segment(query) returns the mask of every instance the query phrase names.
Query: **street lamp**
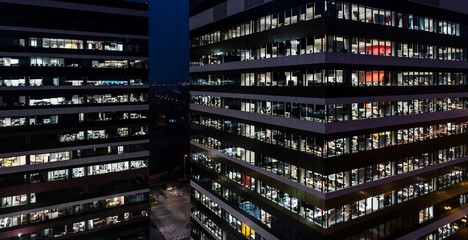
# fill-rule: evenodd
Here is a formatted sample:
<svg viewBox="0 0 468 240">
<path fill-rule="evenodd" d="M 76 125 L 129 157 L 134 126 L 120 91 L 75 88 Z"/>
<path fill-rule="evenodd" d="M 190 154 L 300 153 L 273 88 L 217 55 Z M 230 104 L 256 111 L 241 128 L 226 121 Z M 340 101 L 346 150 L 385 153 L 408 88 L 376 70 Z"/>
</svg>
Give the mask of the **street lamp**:
<svg viewBox="0 0 468 240">
<path fill-rule="evenodd" d="M 184 180 L 186 180 L 187 179 L 186 174 L 186 160 L 188 156 L 186 153 L 184 156 Z"/>
</svg>

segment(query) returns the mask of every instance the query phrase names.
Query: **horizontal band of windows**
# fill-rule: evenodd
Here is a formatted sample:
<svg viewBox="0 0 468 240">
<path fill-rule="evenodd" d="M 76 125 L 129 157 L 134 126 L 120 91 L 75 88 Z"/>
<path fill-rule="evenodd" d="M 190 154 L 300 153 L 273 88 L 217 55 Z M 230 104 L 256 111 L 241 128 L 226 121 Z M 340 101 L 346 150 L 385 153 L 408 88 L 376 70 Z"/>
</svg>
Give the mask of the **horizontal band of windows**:
<svg viewBox="0 0 468 240">
<path fill-rule="evenodd" d="M 21 134 L 28 132 L 32 135 L 43 130 L 48 129 L 52 132 L 56 132 L 62 129 L 66 126 L 76 126 L 77 128 L 81 125 L 87 125 L 91 127 L 97 127 L 105 125 L 132 125 L 143 124 L 147 122 L 147 112 L 134 111 L 130 113 L 126 112 L 86 113 L 74 114 L 80 120 L 71 121 L 71 115 L 53 115 L 31 116 L 0 117 L 0 132 L 9 136 Z"/>
<path fill-rule="evenodd" d="M 331 199 L 346 196 L 346 198 L 358 191 L 364 190 L 368 192 L 378 191 L 380 184 L 384 183 L 389 186 L 398 181 L 406 181 L 410 180 L 412 176 L 428 176 L 448 171 L 443 169 L 452 169 L 454 165 L 461 165 L 466 159 L 467 151 L 463 145 L 407 157 L 401 159 L 379 163 L 373 163 L 367 166 L 345 170 L 341 172 L 324 175 L 309 169 L 294 161 L 289 160 L 276 159 L 262 152 L 235 146 L 231 143 L 224 143 L 234 147 L 223 148 L 215 150 L 192 141 L 192 145 L 198 147 L 204 151 L 217 157 L 208 158 L 206 155 L 198 154 L 193 154 L 192 158 L 203 163 L 208 167 L 217 171 L 221 171 L 220 166 L 217 162 L 222 162 L 231 166 L 241 166 L 256 177 L 270 178 L 282 183 L 287 184 L 296 189 L 300 189 L 305 192 L 322 199 Z M 229 164 L 226 160 L 230 161 L 233 164 Z M 191 149 L 198 151 L 195 147 Z"/>
<path fill-rule="evenodd" d="M 58 160 L 54 162 L 38 163 L 34 163 L 30 162 L 31 165 L 26 165 L 26 156 L 19 157 L 1 158 L 1 163 L 0 174 L 9 174 L 42 170 L 54 168 L 59 168 L 76 166 L 97 163 L 127 159 L 134 158 L 144 158 L 149 156 L 149 151 L 138 151 L 138 152 L 111 154 L 102 156 L 90 157 L 79 158 L 64 160 Z"/>
<path fill-rule="evenodd" d="M 431 197 L 437 192 L 442 189 L 455 189 L 459 192 L 459 188 L 466 179 L 465 174 L 460 171 L 454 179 L 446 178 L 442 176 L 430 179 L 406 186 L 398 189 L 368 197 L 361 200 L 352 202 L 336 208 L 325 210 L 298 199 L 296 192 L 290 193 L 282 191 L 249 176 L 242 174 L 231 168 L 226 168 L 226 170 L 220 178 L 225 179 L 231 184 L 237 184 L 252 191 L 253 194 L 259 194 L 273 203 L 277 204 L 283 208 L 289 210 L 291 214 L 300 216 L 318 225 L 323 228 L 327 228 L 371 214 L 375 214 L 381 211 L 387 212 L 395 208 L 400 208 L 402 204 L 409 204 L 410 201 L 420 198 L 424 196 Z M 193 179 L 211 183 L 209 176 L 203 176 L 195 172 L 191 175 Z M 221 185 L 228 187 L 225 183 Z"/>
<path fill-rule="evenodd" d="M 83 215 L 79 215 L 75 217 L 58 220 L 51 219 L 43 223 L 38 223 L 27 228 L 22 228 L 22 237 L 27 236 L 31 233 L 31 237 L 35 237 L 42 236 L 46 238 L 55 238 L 67 235 L 76 236 L 83 232 L 91 230 L 100 227 L 101 231 L 107 228 L 108 226 L 117 227 L 121 225 L 125 226 L 127 222 L 132 222 L 137 221 L 140 219 L 147 219 L 148 215 L 147 204 L 140 204 L 138 205 L 131 205 L 127 207 L 118 207 L 95 213 L 90 213 Z M 12 217 L 8 227 L 21 226 L 27 224 L 27 214 L 23 214 L 21 215 Z M 6 229 L 0 233 L 0 238 L 5 239 L 11 238 L 18 239 L 18 234 L 17 229 L 10 230 Z M 73 230 L 70 231 L 66 230 L 68 225 L 73 226 Z M 106 214 L 113 214 L 110 216 L 106 216 Z M 89 223 L 86 226 L 85 222 Z M 23 223 L 23 219 L 26 221 Z"/>
<path fill-rule="evenodd" d="M 83 150 L 87 149 L 100 148 L 114 147 L 124 145 L 138 145 L 142 144 L 145 145 L 149 143 L 149 139 L 144 139 L 142 140 L 124 141 L 104 143 L 98 144 L 71 146 L 55 148 L 45 148 L 43 147 L 39 149 L 30 149 L 25 151 L 21 151 L 6 153 L 4 152 L 0 154 L 0 158 L 6 158 L 14 156 L 28 155 L 41 154 L 45 154 L 57 152 L 70 151 Z"/>
<path fill-rule="evenodd" d="M 460 29 L 466 25 L 412 14 L 398 12 L 387 9 L 382 9 L 365 6 L 347 2 L 323 1 L 311 1 L 310 3 L 283 11 L 264 16 L 245 22 L 216 31 L 196 36 L 191 39 L 191 47 L 195 47 L 207 45 L 253 34 L 295 24 L 299 22 L 308 21 L 325 16 L 335 18 L 355 21 L 406 29 L 438 33 L 448 35 L 460 36 Z M 196 15 L 191 17 L 191 22 L 197 19 L 201 20 L 201 15 Z"/>
<path fill-rule="evenodd" d="M 102 69 L 148 69 L 147 60 L 139 58 L 126 57 L 113 59 L 108 56 L 104 56 L 101 58 L 98 56 L 87 56 L 85 57 L 81 55 L 80 58 L 76 56 L 65 56 L 62 54 L 42 54 L 45 56 L 37 57 L 26 57 L 33 53 L 13 53 L 9 52 L 4 54 L 3 57 L 0 57 L 0 67 L 4 68 L 17 67 L 24 67 L 41 68 L 45 67 L 64 68 Z M 2 56 L 1 51 L 0 56 Z M 64 58 L 69 57 L 71 58 Z"/>
<path fill-rule="evenodd" d="M 13 212 L 16 214 L 33 213 L 35 216 L 31 218 L 31 222 L 37 222 L 41 219 L 44 220 L 44 216 L 48 214 L 50 208 L 62 208 L 62 210 L 72 207 L 73 205 L 78 206 L 91 205 L 95 201 L 99 201 L 99 203 L 94 204 L 94 207 L 88 206 L 95 210 L 115 207 L 126 204 L 148 200 L 144 198 L 145 193 L 147 193 L 147 188 L 142 190 L 138 190 L 103 196 L 70 202 L 58 201 L 55 200 L 51 202 L 46 196 L 39 193 L 34 193 L 22 195 L 1 198 L 2 204 L 2 208 L 14 207 L 16 203 L 16 206 L 23 206 L 21 212 Z M 12 213 L 1 214 L 0 218 L 4 218 L 12 215 Z M 34 205 L 41 206 L 48 205 L 47 207 L 33 208 L 27 205 Z M 36 217 L 40 214 L 44 215 L 40 218 Z M 138 198 L 134 195 L 140 196 Z M 59 205 L 53 203 L 60 203 Z M 72 210 L 69 214 L 73 212 Z"/>
<path fill-rule="evenodd" d="M 226 133 L 232 134 L 231 141 L 235 139 L 241 142 L 241 136 L 258 141 L 267 146 L 277 146 L 291 151 L 291 155 L 294 152 L 300 152 L 321 158 L 335 158 L 342 159 L 347 156 L 354 158 L 360 154 L 367 156 L 366 152 L 384 150 L 390 147 L 397 148 L 403 148 L 411 144 L 426 143 L 430 141 L 430 145 L 439 142 L 441 138 L 458 138 L 466 136 L 466 122 L 448 123 L 422 127 L 406 128 L 402 128 L 391 131 L 364 134 L 340 136 L 337 138 L 326 138 L 309 135 L 306 133 L 298 133 L 239 122 L 228 120 L 224 124 L 220 119 L 220 124 L 210 125 L 212 121 L 205 121 L 205 117 L 193 118 L 195 124 L 202 126 L 199 132 L 204 134 L 194 134 L 192 139 L 204 145 L 217 149 L 221 149 L 225 147 L 219 139 L 226 139 Z"/>
<path fill-rule="evenodd" d="M 240 46 L 236 49 L 230 49 L 223 47 L 217 52 L 210 50 L 205 52 L 199 51 L 192 51 L 191 56 L 190 66 L 198 66 L 222 64 L 226 63 L 242 61 L 249 61 L 263 59 L 268 59 L 281 58 L 289 56 L 318 54 L 323 52 L 338 53 L 345 53 L 351 55 L 364 55 L 406 58 L 429 59 L 433 59 L 453 61 L 465 61 L 467 58 L 467 49 L 463 47 L 459 48 L 448 46 L 431 45 L 401 42 L 378 39 L 374 39 L 329 35 L 322 35 L 282 41 L 283 42 L 269 42 L 256 46 Z"/>
<path fill-rule="evenodd" d="M 303 101 L 299 102 L 294 102 L 286 97 L 278 97 L 281 101 L 255 100 L 247 98 L 240 98 L 241 96 L 234 98 L 229 98 L 210 95 L 194 95 L 192 92 L 191 99 L 191 104 L 194 104 L 219 108 L 230 109 L 245 112 L 250 112 L 267 115 L 299 119 L 309 121 L 330 123 L 333 122 L 380 118 L 385 117 L 422 114 L 425 113 L 450 111 L 468 109 L 468 97 L 454 98 L 444 95 L 443 98 L 419 99 L 400 101 L 383 101 L 380 99 L 372 99 L 372 102 L 357 102 L 352 98 L 342 99 L 348 102 L 344 104 L 306 104 Z M 320 99 L 322 103 L 326 100 Z"/>
<path fill-rule="evenodd" d="M 142 81 L 142 79 L 117 80 L 86 80 L 80 79 L 72 80 L 66 79 L 63 77 L 46 78 L 42 77 L 37 78 L 31 77 L 27 80 L 23 77 L 24 78 L 4 78 L 0 80 L 0 85 L 3 91 L 27 91 L 54 90 L 90 90 L 98 88 L 103 90 L 103 87 L 111 87 L 114 89 L 126 89 L 130 90 L 135 89 L 140 89 L 148 88 L 148 84 Z"/>
<path fill-rule="evenodd" d="M 344 66 L 337 66 L 344 69 L 326 69 L 320 66 L 310 66 L 309 69 L 302 68 L 288 69 L 262 72 L 262 71 L 243 72 L 207 73 L 195 73 L 191 75 L 190 82 L 192 86 L 226 86 L 231 87 L 236 86 L 241 87 L 245 86 L 249 89 L 257 89 L 254 87 L 263 87 L 258 89 L 264 91 L 266 87 L 272 88 L 283 87 L 287 87 L 299 91 L 300 87 L 309 87 L 308 92 L 313 91 L 318 87 L 325 87 L 332 84 L 333 90 L 337 89 L 337 82 L 342 83 L 343 87 L 347 87 L 351 89 L 356 89 L 353 87 L 393 87 L 392 90 L 398 90 L 407 89 L 413 86 L 423 86 L 427 89 L 432 89 L 428 86 L 467 86 L 467 74 L 462 72 L 434 72 L 434 68 L 429 71 L 402 71 L 401 69 L 371 70 L 365 70 L 349 69 Z M 214 91 L 218 91 L 223 88 L 213 88 Z M 394 88 L 398 86 L 404 86 L 404 88 Z M 390 95 L 398 94 L 397 92 Z M 323 91 L 328 89 L 320 89 Z"/>
<path fill-rule="evenodd" d="M 466 116 L 467 109 L 455 110 L 447 112 L 436 112 L 413 115 L 406 115 L 387 117 L 379 119 L 365 119 L 353 121 L 335 121 L 326 123 L 318 121 L 309 121 L 293 118 L 287 118 L 280 116 L 274 116 L 263 114 L 248 112 L 244 112 L 235 110 L 205 106 L 194 104 L 190 105 L 191 110 L 203 113 L 213 114 L 215 113 L 226 118 L 233 118 L 262 123 L 281 127 L 322 134 L 333 134 L 349 132 L 360 130 L 375 129 L 379 129 L 386 128 L 398 125 L 418 124 L 423 125 L 420 123 L 442 120 L 448 120 Z M 324 112 L 321 113 L 323 117 Z"/>
<path fill-rule="evenodd" d="M 364 55 L 344 53 L 336 53 L 328 52 L 326 53 L 306 54 L 267 59 L 260 59 L 248 61 L 244 61 L 230 62 L 222 64 L 215 64 L 199 66 L 194 66 L 190 67 L 190 71 L 192 74 L 199 73 L 211 73 L 241 70 L 245 72 L 248 71 L 262 71 L 262 69 L 268 69 L 280 67 L 285 67 L 302 66 L 318 64 L 341 64 L 354 65 L 358 63 L 362 66 L 371 67 L 369 66 L 388 67 L 395 67 L 402 66 L 416 68 L 429 68 L 448 69 L 456 71 L 468 68 L 468 61 L 453 61 L 433 59 L 425 59 L 407 58 L 380 56 Z M 346 84 L 338 82 L 332 79 L 330 82 L 326 82 L 324 85 L 340 86 L 341 85 L 346 86 Z"/>
</svg>

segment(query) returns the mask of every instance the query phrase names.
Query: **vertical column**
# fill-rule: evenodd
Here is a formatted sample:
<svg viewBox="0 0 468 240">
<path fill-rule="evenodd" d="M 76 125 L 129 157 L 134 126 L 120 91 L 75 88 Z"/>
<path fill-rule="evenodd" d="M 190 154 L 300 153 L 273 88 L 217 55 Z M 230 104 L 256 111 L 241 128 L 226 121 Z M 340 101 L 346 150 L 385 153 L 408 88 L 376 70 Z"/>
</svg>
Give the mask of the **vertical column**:
<svg viewBox="0 0 468 240">
<path fill-rule="evenodd" d="M 346 187 L 350 187 L 352 184 L 351 179 L 351 175 L 350 171 L 345 171 L 344 174 L 344 186 Z"/>
<path fill-rule="evenodd" d="M 398 42 L 394 41 L 391 41 L 391 56 L 398 56 Z"/>
<path fill-rule="evenodd" d="M 306 205 L 302 202 L 298 202 L 299 210 L 299 215 L 301 216 L 305 216 L 305 210 L 304 205 Z"/>
<path fill-rule="evenodd" d="M 305 182 L 305 169 L 301 167 L 299 170 L 298 182 L 304 184 Z"/>
<path fill-rule="evenodd" d="M 303 139 L 299 137 L 298 140 L 298 147 L 299 151 L 304 152 L 305 152 L 305 143 Z"/>
<path fill-rule="evenodd" d="M 352 71 L 348 70 L 343 70 L 343 82 L 344 86 L 351 87 L 352 85 Z M 351 47 L 350 45 L 348 49 L 351 49 Z"/>
<path fill-rule="evenodd" d="M 392 26 L 397 27 L 398 27 L 399 23 L 398 25 L 399 19 L 398 21 L 397 13 L 393 11 L 392 11 L 391 15 L 392 21 Z"/>
<path fill-rule="evenodd" d="M 256 186 L 255 187 L 257 193 L 262 194 L 261 191 L 261 185 L 259 180 L 256 180 L 255 183 Z"/>
</svg>

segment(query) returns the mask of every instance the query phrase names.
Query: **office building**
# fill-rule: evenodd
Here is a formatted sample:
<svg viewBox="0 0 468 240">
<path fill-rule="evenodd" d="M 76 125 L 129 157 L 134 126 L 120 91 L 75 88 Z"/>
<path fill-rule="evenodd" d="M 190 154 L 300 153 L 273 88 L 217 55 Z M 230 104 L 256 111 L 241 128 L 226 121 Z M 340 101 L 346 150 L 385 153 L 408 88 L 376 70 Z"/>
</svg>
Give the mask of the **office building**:
<svg viewBox="0 0 468 240">
<path fill-rule="evenodd" d="M 147 23 L 148 17 L 146 4 L 123 1 L 38 1 L 28 0 L 20 1 L 0 0 L 0 171 L 0 239 L 147 239 L 148 229 L 148 169 L 149 141 L 147 135 L 148 90 L 147 77 Z"/>
<path fill-rule="evenodd" d="M 197 239 L 441 239 L 466 239 L 468 207 L 468 111 L 467 74 L 468 12 L 446 10 L 444 1 L 299 0 L 283 1 L 279 0 L 211 1 L 191 1 L 190 15 L 192 136 L 191 140 L 192 236 Z"/>
</svg>

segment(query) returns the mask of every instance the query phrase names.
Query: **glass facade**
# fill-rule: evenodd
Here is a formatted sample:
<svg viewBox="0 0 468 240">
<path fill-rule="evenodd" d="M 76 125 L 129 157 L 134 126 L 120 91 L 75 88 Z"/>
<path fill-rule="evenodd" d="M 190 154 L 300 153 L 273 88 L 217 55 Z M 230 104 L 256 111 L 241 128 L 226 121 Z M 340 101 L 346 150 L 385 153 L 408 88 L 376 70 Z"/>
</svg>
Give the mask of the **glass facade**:
<svg viewBox="0 0 468 240">
<path fill-rule="evenodd" d="M 277 28 L 284 27 L 303 21 L 307 21 L 323 17 L 331 17 L 341 19 L 395 27 L 407 29 L 424 31 L 442 34 L 460 36 L 460 23 L 427 17 L 385 9 L 377 8 L 348 2 L 331 0 L 316 0 L 304 5 L 267 15 L 232 26 L 213 32 L 192 38 L 192 47 L 202 46 L 211 44 L 238 37 L 241 37 Z"/>
<path fill-rule="evenodd" d="M 0 19 L 0 46 L 6 55 L 0 57 L 0 170 L 0 239 L 13 240 L 26 240 L 62 238 L 85 239 L 111 239 L 113 235 L 118 234 L 127 239 L 136 238 L 147 239 L 149 191 L 147 180 L 149 151 L 148 120 L 147 25 L 134 25 L 140 19 L 147 19 L 146 5 L 140 10 L 133 9 L 129 15 L 124 3 L 119 6 L 104 4 L 99 6 L 57 0 L 57 5 L 48 7 L 38 3 L 0 3 L 0 9 L 5 16 L 11 12 L 20 17 L 12 24 L 8 17 Z M 110 17 L 117 21 L 124 18 L 129 22 L 117 31 L 110 31 L 107 25 L 101 25 L 99 30 L 89 25 L 90 21 L 104 21 Z M 67 25 L 61 24 L 62 19 Z"/>
<path fill-rule="evenodd" d="M 197 86 L 245 86 L 268 87 L 308 87 L 331 86 L 364 87 L 381 87 L 404 86 L 451 86 L 456 85 L 465 86 L 467 83 L 466 73 L 460 72 L 431 72 L 409 71 L 361 70 L 325 69 L 305 70 L 273 72 L 249 72 L 237 74 L 230 73 L 216 74 L 204 74 L 196 73 L 191 76 L 191 84 Z"/>
<path fill-rule="evenodd" d="M 462 236 L 466 223 L 466 193 L 468 149 L 466 112 L 468 101 L 465 91 L 467 84 L 467 47 L 459 43 L 466 40 L 466 15 L 441 9 L 436 15 L 429 6 L 403 1 L 400 5 L 377 2 L 318 0 L 298 3 L 275 1 L 257 5 L 221 20 L 196 25 L 191 31 L 191 107 L 192 135 L 191 140 L 192 236 L 196 239 L 374 239 L 443 239 L 453 235 Z M 191 20 L 202 19 L 203 11 L 195 8 Z M 252 2 L 244 1 L 245 6 L 251 6 Z"/>
<path fill-rule="evenodd" d="M 365 38 L 345 36 L 326 35 L 324 36 L 313 36 L 305 38 L 285 40 L 281 42 L 269 43 L 259 46 L 250 46 L 246 48 L 238 49 L 229 49 L 224 52 L 216 52 L 209 55 L 201 55 L 199 61 L 192 58 L 191 66 L 196 66 L 216 64 L 239 61 L 244 61 L 292 56 L 327 52 L 330 53 L 342 53 L 363 55 L 386 56 L 404 58 L 433 59 L 453 61 L 466 61 L 467 57 L 467 49 L 454 47 L 429 45 L 378 39 Z"/>
</svg>

